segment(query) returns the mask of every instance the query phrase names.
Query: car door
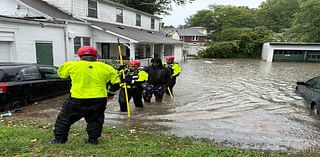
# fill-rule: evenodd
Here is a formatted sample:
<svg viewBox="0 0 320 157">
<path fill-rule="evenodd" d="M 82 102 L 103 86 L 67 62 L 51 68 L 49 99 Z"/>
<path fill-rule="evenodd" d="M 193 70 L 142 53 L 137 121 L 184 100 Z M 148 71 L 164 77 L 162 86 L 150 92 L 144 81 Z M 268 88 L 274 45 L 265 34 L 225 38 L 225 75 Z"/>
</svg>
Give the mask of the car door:
<svg viewBox="0 0 320 157">
<path fill-rule="evenodd" d="M 30 101 L 38 100 L 48 95 L 48 81 L 42 78 L 40 72 L 39 72 L 37 67 L 34 65 L 35 66 L 30 66 L 21 68 L 18 73 L 20 80 L 23 84 L 23 89 L 25 93 L 28 93 L 28 97 Z"/>
<path fill-rule="evenodd" d="M 320 77 L 317 77 L 313 79 L 312 82 L 307 82 L 307 85 L 308 83 L 310 87 L 309 90 L 310 88 L 309 94 L 308 92 L 310 98 L 310 102 L 316 102 L 316 104 L 320 104 Z"/>
</svg>

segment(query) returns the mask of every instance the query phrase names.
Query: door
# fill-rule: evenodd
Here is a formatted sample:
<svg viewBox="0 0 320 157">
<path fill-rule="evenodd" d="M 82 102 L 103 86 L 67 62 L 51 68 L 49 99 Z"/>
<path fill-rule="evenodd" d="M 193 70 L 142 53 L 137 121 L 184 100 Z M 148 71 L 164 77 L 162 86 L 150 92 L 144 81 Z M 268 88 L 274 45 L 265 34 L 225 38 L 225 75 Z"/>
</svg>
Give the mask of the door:
<svg viewBox="0 0 320 157">
<path fill-rule="evenodd" d="M 102 50 L 102 58 L 105 59 L 110 59 L 110 45 L 107 43 L 103 43 L 101 44 Z"/>
<path fill-rule="evenodd" d="M 8 42 L 0 41 L 0 62 L 9 62 L 10 60 L 10 45 L 9 47 L 10 43 Z"/>
<path fill-rule="evenodd" d="M 38 64 L 49 65 L 53 65 L 53 54 L 52 43 L 36 43 L 36 48 L 37 62 Z"/>
</svg>

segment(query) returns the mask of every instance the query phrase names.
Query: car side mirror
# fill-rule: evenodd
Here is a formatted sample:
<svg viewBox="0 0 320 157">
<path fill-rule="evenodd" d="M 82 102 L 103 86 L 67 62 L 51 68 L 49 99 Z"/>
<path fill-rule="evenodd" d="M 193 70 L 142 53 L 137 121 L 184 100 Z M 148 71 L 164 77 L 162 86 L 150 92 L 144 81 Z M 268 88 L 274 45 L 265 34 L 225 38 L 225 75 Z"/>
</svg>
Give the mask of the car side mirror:
<svg viewBox="0 0 320 157">
<path fill-rule="evenodd" d="M 306 83 L 305 82 L 301 82 L 299 81 L 295 83 L 298 85 L 306 85 Z"/>
</svg>

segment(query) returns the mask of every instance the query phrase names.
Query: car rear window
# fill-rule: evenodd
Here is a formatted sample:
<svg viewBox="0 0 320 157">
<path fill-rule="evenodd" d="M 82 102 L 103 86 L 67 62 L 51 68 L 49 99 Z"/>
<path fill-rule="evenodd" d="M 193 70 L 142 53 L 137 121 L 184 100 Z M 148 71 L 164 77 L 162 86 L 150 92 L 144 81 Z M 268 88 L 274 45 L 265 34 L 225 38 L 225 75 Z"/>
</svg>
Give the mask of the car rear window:
<svg viewBox="0 0 320 157">
<path fill-rule="evenodd" d="M 35 67 L 27 67 L 23 68 L 18 72 L 20 79 L 21 80 L 34 80 L 41 79 L 41 76 L 37 68 Z"/>
<path fill-rule="evenodd" d="M 313 87 L 314 86 L 318 84 L 319 84 L 320 80 L 320 76 L 313 78 L 307 81 L 306 84 Z"/>
</svg>

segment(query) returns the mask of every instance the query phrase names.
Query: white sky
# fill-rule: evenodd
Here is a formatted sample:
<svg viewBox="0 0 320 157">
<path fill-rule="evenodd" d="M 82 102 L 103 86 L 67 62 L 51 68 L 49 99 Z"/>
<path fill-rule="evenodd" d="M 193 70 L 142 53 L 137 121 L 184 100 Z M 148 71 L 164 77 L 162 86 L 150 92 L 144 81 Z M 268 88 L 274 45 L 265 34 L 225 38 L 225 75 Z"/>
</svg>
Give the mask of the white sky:
<svg viewBox="0 0 320 157">
<path fill-rule="evenodd" d="M 258 8 L 258 7 L 264 0 L 195 0 L 193 3 L 182 6 L 173 5 L 173 11 L 170 12 L 171 15 L 166 15 L 168 16 L 163 17 L 162 21 L 167 25 L 172 25 L 176 27 L 176 26 L 184 24 L 185 19 L 191 15 L 195 14 L 198 10 L 207 9 L 210 4 L 227 5 L 243 6 L 247 6 L 250 8 Z"/>
</svg>

